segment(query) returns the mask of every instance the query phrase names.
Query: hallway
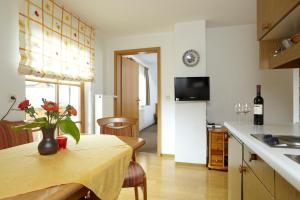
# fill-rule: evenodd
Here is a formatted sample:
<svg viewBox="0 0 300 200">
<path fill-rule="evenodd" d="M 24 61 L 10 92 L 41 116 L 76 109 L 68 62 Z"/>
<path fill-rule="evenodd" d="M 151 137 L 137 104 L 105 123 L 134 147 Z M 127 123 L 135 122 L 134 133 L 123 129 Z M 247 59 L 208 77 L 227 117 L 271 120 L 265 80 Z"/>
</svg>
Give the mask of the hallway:
<svg viewBox="0 0 300 200">
<path fill-rule="evenodd" d="M 151 125 L 151 126 L 144 129 L 140 132 L 139 137 L 145 139 L 146 143 L 139 151 L 141 152 L 156 153 L 157 153 L 157 124 L 156 124 Z"/>
</svg>

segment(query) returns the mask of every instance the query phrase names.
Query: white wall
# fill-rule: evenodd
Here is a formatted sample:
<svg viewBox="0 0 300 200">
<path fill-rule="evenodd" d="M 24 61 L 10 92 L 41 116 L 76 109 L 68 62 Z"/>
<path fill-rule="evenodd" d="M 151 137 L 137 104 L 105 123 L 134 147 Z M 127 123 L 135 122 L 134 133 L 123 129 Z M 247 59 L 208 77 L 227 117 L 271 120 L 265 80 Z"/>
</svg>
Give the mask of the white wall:
<svg viewBox="0 0 300 200">
<path fill-rule="evenodd" d="M 175 107 L 175 161 L 178 162 L 205 164 L 206 162 L 206 145 L 207 141 L 206 136 L 206 101 L 200 101 L 198 102 L 176 102 Z M 181 77 L 198 76 L 206 76 L 206 28 L 205 21 L 196 21 L 198 22 L 182 23 L 175 24 L 174 41 L 174 58 L 175 76 Z M 199 64 L 193 67 L 186 67 L 182 61 L 182 54 L 189 49 L 194 49 L 199 52 L 201 58 Z"/>
<path fill-rule="evenodd" d="M 95 75 L 95 81 L 94 92 L 97 94 L 103 94 L 104 92 L 103 82 L 104 78 L 104 66 L 103 68 L 105 61 L 105 43 L 106 37 L 103 35 L 102 34 L 101 30 L 98 30 L 97 28 L 96 33 L 95 54 L 95 66 L 96 70 Z"/>
<path fill-rule="evenodd" d="M 162 109 L 161 111 L 162 117 L 161 144 L 163 154 L 175 154 L 175 114 L 174 91 L 174 74 L 181 76 L 198 76 L 205 75 L 205 65 L 206 61 L 205 50 L 205 22 L 195 22 L 193 23 L 185 23 L 176 25 L 174 33 L 165 33 L 144 35 L 110 39 L 105 43 L 106 51 L 106 64 L 104 68 L 104 91 L 108 94 L 113 94 L 114 90 L 114 84 L 113 80 L 114 70 L 114 50 L 132 49 L 150 47 L 161 47 L 161 105 Z M 205 103 L 197 103 L 196 108 L 194 102 L 186 105 L 182 104 L 178 105 L 178 111 L 182 108 L 185 110 L 184 115 L 178 115 L 177 122 L 182 117 L 190 121 L 188 126 L 181 121 L 180 127 L 176 127 L 179 138 L 186 136 L 192 139 L 188 141 L 184 140 L 182 141 L 176 139 L 177 143 L 179 147 L 176 152 L 176 161 L 185 162 L 204 163 L 206 154 L 205 117 Z M 188 68 L 183 66 L 181 59 L 183 52 L 191 48 L 197 49 L 202 56 L 200 64 L 194 68 Z M 175 32 L 177 38 L 172 38 Z M 176 43 L 176 49 L 174 46 Z"/>
<path fill-rule="evenodd" d="M 24 76 L 18 75 L 19 48 L 19 34 L 18 11 L 18 0 L 0 0 L 0 25 L 1 29 L 0 46 L 0 86 L 0 117 L 2 117 L 6 112 L 11 104 L 10 97 L 11 95 L 15 95 L 17 98 L 17 104 L 25 98 L 25 83 Z M 22 120 L 24 117 L 24 113 L 20 112 L 12 111 L 6 119 L 11 120 Z"/>
<path fill-rule="evenodd" d="M 162 119 L 161 142 L 161 152 L 165 154 L 174 154 L 175 150 L 174 117 L 174 92 L 173 79 L 174 75 L 173 56 L 173 33 L 162 33 L 158 34 L 154 34 L 135 36 L 109 39 L 105 44 L 106 48 L 106 59 L 104 70 L 104 92 L 107 94 L 114 94 L 114 84 L 113 80 L 114 76 L 114 51 L 117 50 L 132 49 L 150 47 L 161 47 L 161 114 Z"/>
<path fill-rule="evenodd" d="M 300 114 L 299 105 L 299 96 L 300 98 L 299 91 L 299 84 L 300 86 L 299 77 L 299 69 L 293 69 L 293 123 L 298 123 L 299 121 L 299 112 Z"/>
<path fill-rule="evenodd" d="M 265 122 L 281 122 L 292 122 L 293 99 L 292 94 L 293 85 L 291 69 L 283 70 L 259 70 L 259 47 L 256 38 L 256 25 L 245 25 L 243 26 L 238 26 L 215 28 L 211 28 L 207 29 L 207 72 L 210 77 L 211 91 L 211 99 L 207 106 L 207 117 L 208 121 L 222 123 L 228 120 L 239 120 L 234 111 L 234 105 L 238 102 L 252 102 L 256 94 L 256 84 L 262 84 L 262 95 L 264 99 L 265 111 Z M 252 118 L 252 114 L 249 114 L 249 118 Z"/>
<path fill-rule="evenodd" d="M 101 105 L 95 105 L 95 104 L 100 102 L 95 102 L 96 95 L 98 95 L 97 97 L 104 94 L 103 81 L 104 74 L 103 71 L 103 67 L 105 60 L 105 55 L 104 57 L 105 51 L 105 36 L 102 35 L 101 30 L 96 30 L 96 34 L 95 53 L 95 79 L 93 83 L 91 83 L 91 87 L 89 92 L 91 93 L 91 97 L 89 102 L 86 103 L 86 108 L 91 108 L 87 110 L 86 111 L 86 120 L 89 119 L 86 123 L 87 127 L 86 128 L 88 133 L 99 133 L 99 128 L 96 122 L 97 118 L 96 116 L 101 116 L 96 113 L 102 113 L 102 110 L 96 110 L 94 109 L 104 106 L 100 103 Z M 84 92 L 87 93 L 87 91 Z M 106 106 L 105 104 L 104 107 Z"/>
</svg>

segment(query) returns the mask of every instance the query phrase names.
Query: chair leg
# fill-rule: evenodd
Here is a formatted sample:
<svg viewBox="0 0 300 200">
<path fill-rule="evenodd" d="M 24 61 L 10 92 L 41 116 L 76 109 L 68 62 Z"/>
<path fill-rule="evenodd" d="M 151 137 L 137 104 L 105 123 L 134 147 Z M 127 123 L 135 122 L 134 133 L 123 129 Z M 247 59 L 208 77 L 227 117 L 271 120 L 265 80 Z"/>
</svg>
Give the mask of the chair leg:
<svg viewBox="0 0 300 200">
<path fill-rule="evenodd" d="M 138 197 L 138 187 L 134 187 L 135 195 L 135 200 L 136 200 L 140 199 Z"/>
<path fill-rule="evenodd" d="M 85 199 L 90 200 L 102 200 L 96 196 L 91 190 L 90 192 Z"/>
<path fill-rule="evenodd" d="M 144 198 L 142 199 L 147 200 L 147 183 L 146 176 L 144 177 L 143 186 L 143 196 Z"/>
</svg>

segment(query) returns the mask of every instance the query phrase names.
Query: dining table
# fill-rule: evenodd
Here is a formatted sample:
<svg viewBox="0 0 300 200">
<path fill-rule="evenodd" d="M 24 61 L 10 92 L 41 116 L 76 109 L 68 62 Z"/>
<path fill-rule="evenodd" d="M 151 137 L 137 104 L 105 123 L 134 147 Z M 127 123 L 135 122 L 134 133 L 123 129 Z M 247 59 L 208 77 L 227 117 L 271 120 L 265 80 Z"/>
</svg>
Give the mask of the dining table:
<svg viewBox="0 0 300 200">
<path fill-rule="evenodd" d="M 141 138 L 135 137 L 104 135 L 83 135 L 79 143 L 75 145 L 75 142 L 68 144 L 67 149 L 61 150 L 56 154 L 48 156 L 42 156 L 37 153 L 37 143 L 31 143 L 10 148 L 0 151 L 0 200 L 24 200 L 28 199 L 45 200 L 77 200 L 91 194 L 91 199 L 113 200 L 118 198 L 129 163 L 136 151 L 145 144 L 145 140 Z"/>
</svg>

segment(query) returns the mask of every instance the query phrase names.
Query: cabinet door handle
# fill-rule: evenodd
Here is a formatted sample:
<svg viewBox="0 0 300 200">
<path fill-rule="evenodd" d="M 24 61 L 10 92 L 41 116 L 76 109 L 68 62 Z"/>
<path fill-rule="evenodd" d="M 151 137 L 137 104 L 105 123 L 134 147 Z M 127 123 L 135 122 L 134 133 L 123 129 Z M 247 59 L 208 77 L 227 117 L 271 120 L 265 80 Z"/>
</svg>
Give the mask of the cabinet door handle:
<svg viewBox="0 0 300 200">
<path fill-rule="evenodd" d="M 262 24 L 262 28 L 263 30 L 270 29 L 271 28 L 271 24 L 269 23 L 264 23 L 266 24 Z"/>
<path fill-rule="evenodd" d="M 246 172 L 246 168 L 247 169 L 245 166 L 241 165 L 239 167 L 239 172 L 241 173 Z"/>
<path fill-rule="evenodd" d="M 256 160 L 257 160 L 257 155 L 255 154 L 250 154 L 249 158 L 249 162 Z"/>
</svg>

